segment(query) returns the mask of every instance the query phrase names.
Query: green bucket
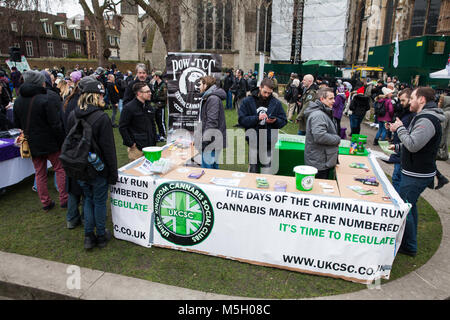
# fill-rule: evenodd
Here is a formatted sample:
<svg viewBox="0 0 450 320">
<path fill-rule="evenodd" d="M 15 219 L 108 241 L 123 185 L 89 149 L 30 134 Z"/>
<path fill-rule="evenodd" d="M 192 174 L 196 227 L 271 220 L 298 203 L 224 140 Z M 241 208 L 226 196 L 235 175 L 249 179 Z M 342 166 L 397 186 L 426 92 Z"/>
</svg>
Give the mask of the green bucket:
<svg viewBox="0 0 450 320">
<path fill-rule="evenodd" d="M 319 171 L 315 168 L 310 166 L 298 166 L 294 168 L 294 170 L 296 177 L 296 186 L 297 190 L 308 192 L 308 191 L 312 191 L 314 185 L 315 177 L 315 176 L 318 172 Z"/>
<path fill-rule="evenodd" d="M 142 149 L 142 150 L 144 154 L 145 158 L 151 162 L 155 162 L 159 160 L 160 160 L 163 148 L 161 147 L 149 147 Z"/>
</svg>

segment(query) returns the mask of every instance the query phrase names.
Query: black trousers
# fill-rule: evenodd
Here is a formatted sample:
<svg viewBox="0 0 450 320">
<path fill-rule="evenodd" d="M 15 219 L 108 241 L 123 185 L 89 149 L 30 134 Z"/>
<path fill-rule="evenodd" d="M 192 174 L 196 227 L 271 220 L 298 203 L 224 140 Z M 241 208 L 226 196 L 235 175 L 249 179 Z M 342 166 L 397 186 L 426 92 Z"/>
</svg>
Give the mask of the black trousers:
<svg viewBox="0 0 450 320">
<path fill-rule="evenodd" d="M 162 137 L 166 137 L 166 133 L 165 114 L 165 107 L 157 107 L 156 109 L 155 120 L 158 130 L 159 136 Z"/>
</svg>

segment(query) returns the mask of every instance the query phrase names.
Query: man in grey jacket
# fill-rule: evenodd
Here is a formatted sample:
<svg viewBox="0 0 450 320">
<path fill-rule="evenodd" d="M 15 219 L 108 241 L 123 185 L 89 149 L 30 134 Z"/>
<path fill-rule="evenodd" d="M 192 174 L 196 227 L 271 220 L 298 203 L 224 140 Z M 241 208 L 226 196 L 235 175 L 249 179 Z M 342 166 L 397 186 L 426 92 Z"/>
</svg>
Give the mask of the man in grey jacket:
<svg viewBox="0 0 450 320">
<path fill-rule="evenodd" d="M 401 149 L 401 158 L 402 174 L 399 195 L 406 203 L 410 203 L 412 207 L 406 219 L 405 230 L 399 252 L 414 257 L 417 253 L 417 238 L 418 212 L 416 204 L 418 199 L 423 191 L 434 182 L 434 178 L 437 170 L 436 163 L 436 158 L 442 134 L 441 122 L 445 119 L 442 109 L 437 108 L 435 101 L 435 91 L 431 88 L 425 87 L 421 87 L 413 91 L 410 101 L 410 111 L 416 113 L 408 128 L 404 126 L 401 120 L 397 118 L 395 123 L 388 125 L 391 132 L 397 132 L 401 144 L 397 145 L 391 145 L 390 149 L 397 152 Z"/>
<path fill-rule="evenodd" d="M 323 88 L 318 91 L 317 96 L 319 100 L 310 103 L 305 112 L 306 122 L 305 162 L 304 164 L 317 168 L 319 172 L 315 177 L 319 179 L 328 179 L 331 173 L 334 169 L 338 161 L 339 146 L 341 139 L 337 131 L 337 124 L 333 116 L 333 107 L 335 100 L 333 89 L 329 88 Z"/>
</svg>

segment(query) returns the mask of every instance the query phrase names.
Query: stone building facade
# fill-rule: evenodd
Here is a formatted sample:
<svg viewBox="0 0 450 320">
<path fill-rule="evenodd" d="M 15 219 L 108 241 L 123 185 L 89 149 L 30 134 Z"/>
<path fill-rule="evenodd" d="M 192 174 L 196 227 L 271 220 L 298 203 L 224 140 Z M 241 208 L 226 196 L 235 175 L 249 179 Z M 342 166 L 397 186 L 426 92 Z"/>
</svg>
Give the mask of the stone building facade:
<svg viewBox="0 0 450 320">
<path fill-rule="evenodd" d="M 265 52 L 267 62 L 270 55 L 270 26 L 271 8 L 270 1 L 262 0 L 227 0 L 221 1 L 183 0 L 183 6 L 184 10 L 180 10 L 181 16 L 181 52 L 213 52 L 222 54 L 224 68 L 240 68 L 246 71 L 254 68 L 255 63 L 259 63 L 259 52 Z M 149 61 L 151 68 L 164 69 L 167 52 L 161 34 L 152 19 L 146 15 L 139 15 L 137 6 L 130 5 L 126 1 L 121 4 L 122 25 L 120 40 L 121 60 L 132 60 Z"/>
</svg>

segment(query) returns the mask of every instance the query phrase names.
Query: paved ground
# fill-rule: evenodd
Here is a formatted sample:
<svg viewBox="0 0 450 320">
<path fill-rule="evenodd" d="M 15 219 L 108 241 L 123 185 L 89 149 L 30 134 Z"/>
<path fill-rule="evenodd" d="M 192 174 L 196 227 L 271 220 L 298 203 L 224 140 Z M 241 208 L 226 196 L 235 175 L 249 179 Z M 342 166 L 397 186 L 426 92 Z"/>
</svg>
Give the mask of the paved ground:
<svg viewBox="0 0 450 320">
<path fill-rule="evenodd" d="M 15 254 L 0 252 L 0 300 L 9 297 L 15 299 L 112 299 L 124 300 L 131 299 L 143 299 L 160 300 L 164 299 L 179 300 L 224 300 L 243 299 L 239 297 L 224 296 L 165 285 L 90 269 L 74 267 L 60 263 Z M 368 300 L 373 299 L 379 300 L 402 299 L 439 300 L 450 298 L 450 185 L 446 185 L 441 191 L 427 190 L 422 195 L 438 212 L 443 226 L 443 240 L 437 252 L 427 264 L 404 277 L 384 285 L 377 289 L 367 289 L 354 293 L 322 298 L 318 299 Z M 446 176 L 450 178 L 450 161 L 438 163 L 439 170 Z M 362 133 L 369 135 L 369 149 L 376 131 L 364 124 Z M 388 175 L 392 175 L 393 167 L 380 161 L 382 167 Z M 342 127 L 348 127 L 348 119 L 343 119 Z M 375 150 L 381 151 L 377 146 Z"/>
</svg>

